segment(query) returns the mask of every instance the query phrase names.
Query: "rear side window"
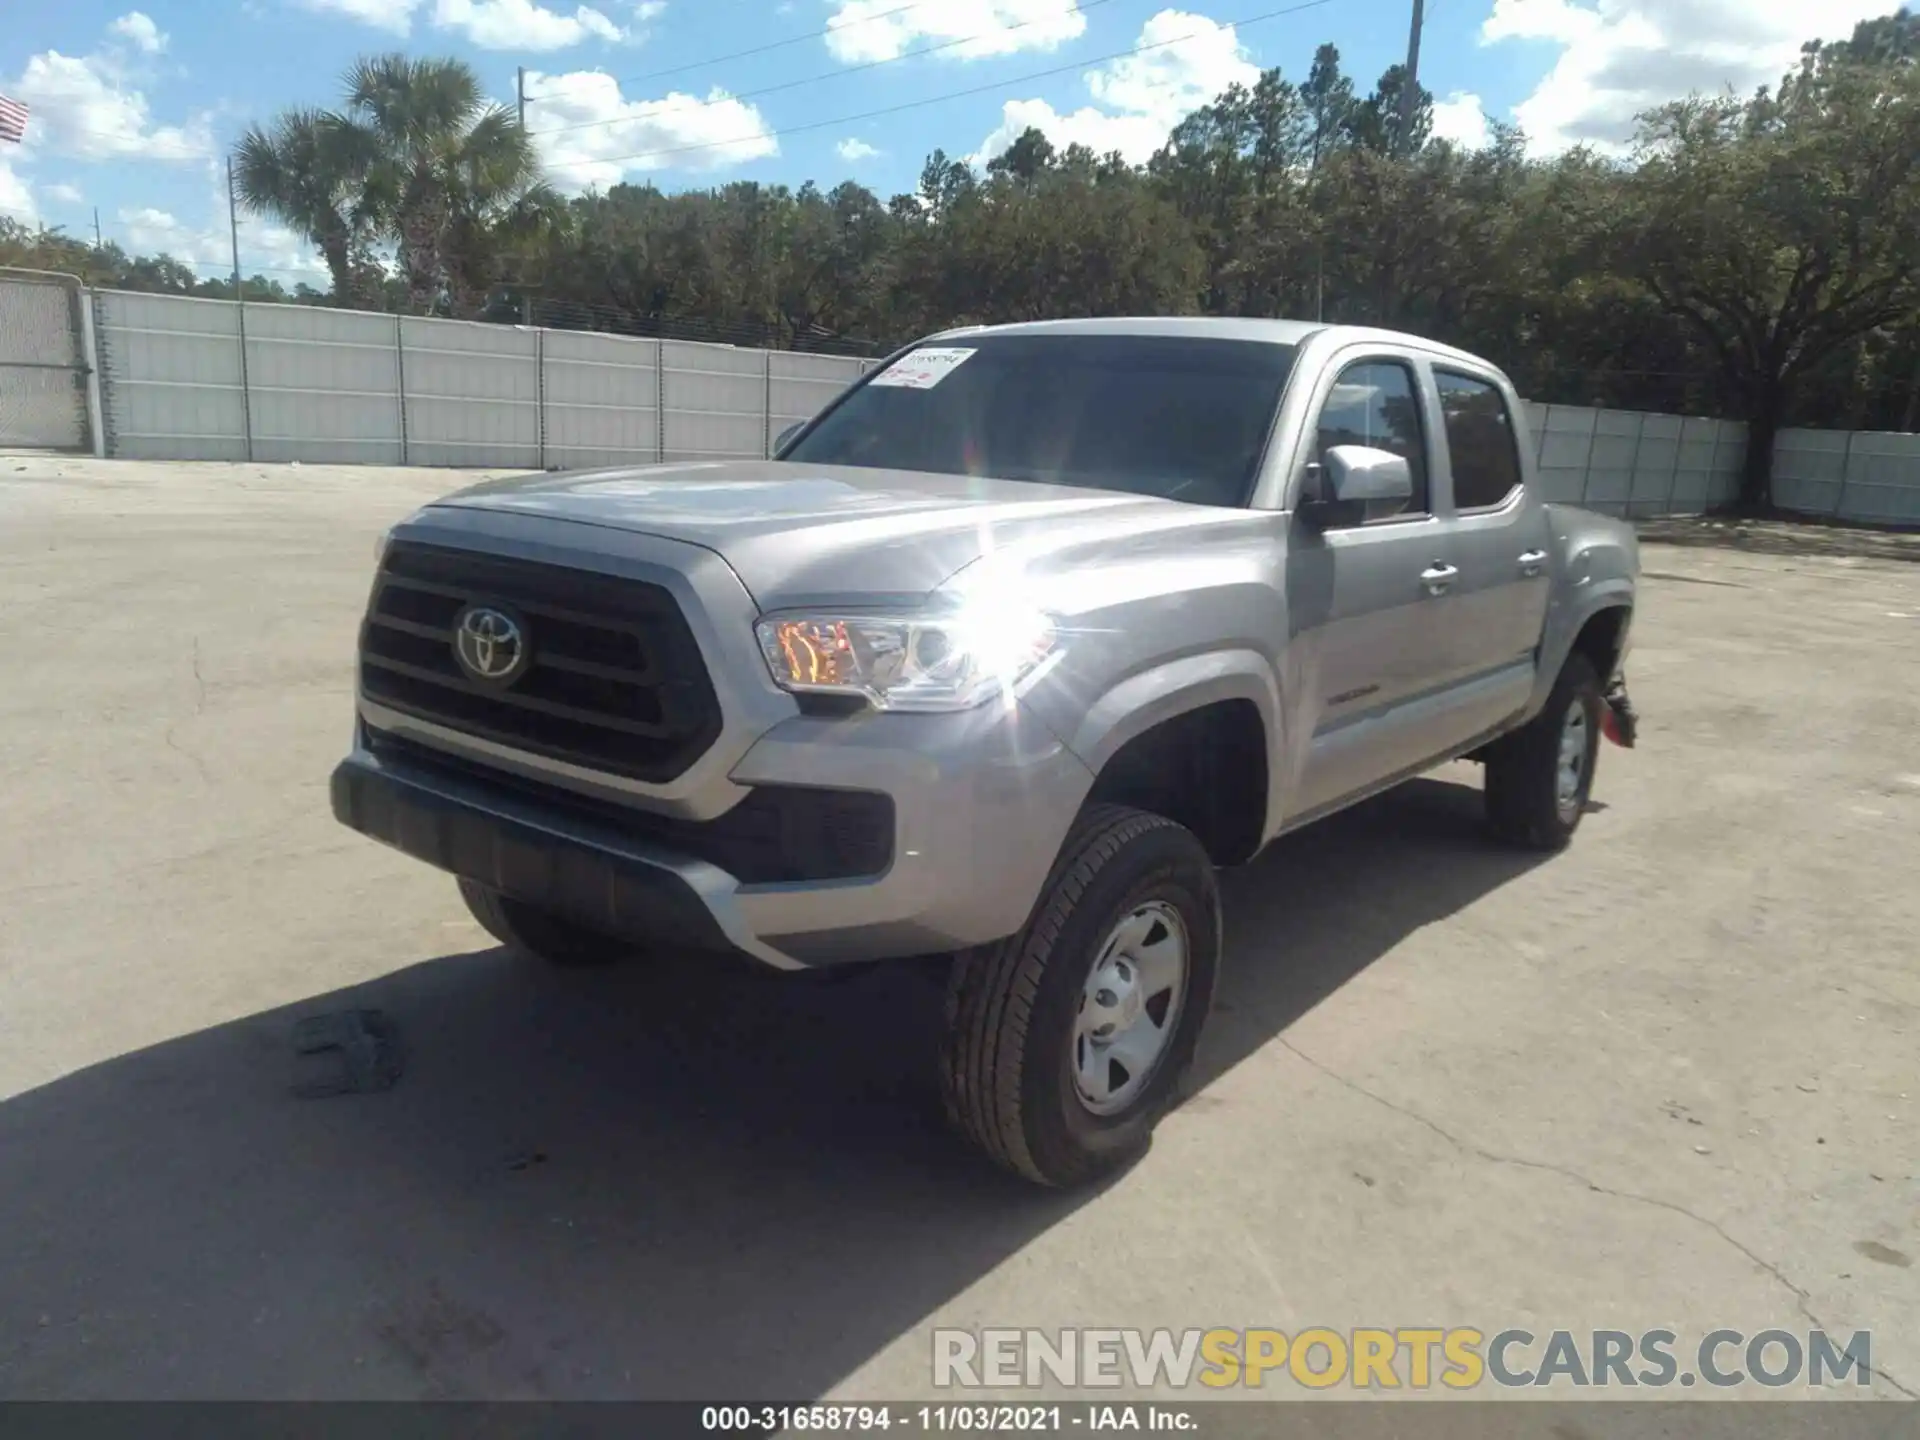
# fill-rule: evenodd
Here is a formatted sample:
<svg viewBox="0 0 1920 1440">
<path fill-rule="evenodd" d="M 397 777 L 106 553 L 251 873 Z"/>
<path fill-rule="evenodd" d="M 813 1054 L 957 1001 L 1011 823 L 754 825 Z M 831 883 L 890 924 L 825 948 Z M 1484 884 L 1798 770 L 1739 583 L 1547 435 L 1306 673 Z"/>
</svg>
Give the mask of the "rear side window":
<svg viewBox="0 0 1920 1440">
<path fill-rule="evenodd" d="M 1349 366 L 1340 373 L 1320 415 L 1315 444 L 1315 459 L 1324 464 L 1327 450 L 1337 446 L 1364 446 L 1388 451 L 1407 459 L 1412 476 L 1413 497 L 1400 515 L 1422 514 L 1429 510 L 1426 448 L 1423 437 L 1414 374 L 1405 364 L 1388 361 L 1366 361 Z"/>
<path fill-rule="evenodd" d="M 1437 370 L 1435 374 L 1451 460 L 1455 507 L 1463 511 L 1500 505 L 1523 482 L 1517 440 L 1504 397 L 1498 387 L 1481 380 Z"/>
</svg>

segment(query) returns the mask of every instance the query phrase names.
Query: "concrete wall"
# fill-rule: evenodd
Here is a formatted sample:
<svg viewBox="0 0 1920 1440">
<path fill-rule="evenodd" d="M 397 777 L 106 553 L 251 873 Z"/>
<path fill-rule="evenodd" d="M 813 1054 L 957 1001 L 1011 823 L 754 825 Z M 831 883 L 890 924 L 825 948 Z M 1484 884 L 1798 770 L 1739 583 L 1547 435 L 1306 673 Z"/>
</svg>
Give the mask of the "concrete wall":
<svg viewBox="0 0 1920 1440">
<path fill-rule="evenodd" d="M 236 305 L 230 302 L 101 290 L 94 295 L 110 454 L 127 458 L 334 462 L 543 468 L 765 456 L 785 425 L 810 417 L 873 362 L 859 359 L 283 305 Z"/>
<path fill-rule="evenodd" d="M 1878 523 L 1920 524 L 1920 435 L 1871 432 L 1791 430 L 1781 432 L 1776 445 L 1773 478 L 1774 499 L 1781 507 L 1809 514 Z"/>
<path fill-rule="evenodd" d="M 873 360 L 280 305 L 237 306 L 230 302 L 99 290 L 93 297 L 108 453 L 129 458 L 246 459 L 544 468 L 766 456 L 782 429 L 815 414 Z M 1628 517 L 1699 513 L 1734 499 L 1744 461 L 1746 427 L 1738 422 L 1532 403 L 1528 415 L 1541 486 L 1548 498 Z M 1867 521 L 1920 523 L 1920 436 L 1790 430 L 1777 437 L 1774 492 L 1780 506 L 1815 515 Z"/>
<path fill-rule="evenodd" d="M 1633 516 L 1698 513 L 1730 500 L 1736 494 L 1745 452 L 1745 426 L 1737 422 L 1569 406 L 1532 404 L 1528 406 L 1541 485 L 1549 500 L 1580 504 L 1606 514 Z"/>
</svg>

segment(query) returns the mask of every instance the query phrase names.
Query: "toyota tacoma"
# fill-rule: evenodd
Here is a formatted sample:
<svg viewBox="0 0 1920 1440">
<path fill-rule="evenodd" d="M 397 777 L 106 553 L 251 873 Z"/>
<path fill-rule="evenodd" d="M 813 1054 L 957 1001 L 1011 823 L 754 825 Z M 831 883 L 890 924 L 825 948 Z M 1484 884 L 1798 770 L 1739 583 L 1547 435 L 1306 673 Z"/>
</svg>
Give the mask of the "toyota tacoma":
<svg viewBox="0 0 1920 1440">
<path fill-rule="evenodd" d="M 1587 810 L 1600 739 L 1634 740 L 1623 680 L 1639 558 L 1628 524 L 1540 498 L 1525 409 L 1502 371 L 1471 355 L 1401 333 L 1283 321 L 1161 318 L 1058 321 L 949 331 L 898 352 L 757 461 L 676 463 L 490 481 L 425 507 L 385 536 L 360 637 L 355 743 L 332 777 L 333 813 L 350 827 L 451 873 L 476 919 L 507 947 L 565 964 L 664 950 L 732 952 L 785 971 L 930 957 L 948 965 L 940 1082 L 954 1124 L 1001 1165 L 1044 1185 L 1081 1183 L 1138 1153 L 1179 1090 L 1215 992 L 1223 938 L 1215 870 L 1247 863 L 1274 839 L 1455 758 L 1484 764 L 1486 820 L 1503 840 L 1542 850 L 1565 846 Z"/>
</svg>

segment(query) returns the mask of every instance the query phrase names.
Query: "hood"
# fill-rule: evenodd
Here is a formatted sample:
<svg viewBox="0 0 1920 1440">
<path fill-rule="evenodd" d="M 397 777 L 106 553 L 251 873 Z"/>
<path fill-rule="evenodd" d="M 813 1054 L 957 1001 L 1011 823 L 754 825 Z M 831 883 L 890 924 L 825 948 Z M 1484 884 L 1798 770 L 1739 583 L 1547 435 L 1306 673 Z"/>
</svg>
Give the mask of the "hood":
<svg viewBox="0 0 1920 1440">
<path fill-rule="evenodd" d="M 918 604 L 941 583 L 985 554 L 1010 549 L 1048 549 L 1164 528 L 1208 513 L 1200 507 L 1113 492 L 906 471 L 749 461 L 683 464 L 521 477 L 487 482 L 443 499 L 437 505 L 520 513 L 668 538 L 702 546 L 723 556 L 764 610 L 823 603 Z"/>
</svg>

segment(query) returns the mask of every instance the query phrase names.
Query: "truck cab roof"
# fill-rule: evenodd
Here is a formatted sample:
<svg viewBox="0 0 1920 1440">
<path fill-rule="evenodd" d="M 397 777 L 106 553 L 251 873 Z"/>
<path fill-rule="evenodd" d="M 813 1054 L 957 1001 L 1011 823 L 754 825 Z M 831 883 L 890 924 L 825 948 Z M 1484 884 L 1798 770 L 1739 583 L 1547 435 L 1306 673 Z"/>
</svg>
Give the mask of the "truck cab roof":
<svg viewBox="0 0 1920 1440">
<path fill-rule="evenodd" d="M 1495 368 L 1489 360 L 1422 336 L 1376 327 L 1322 323 L 1302 320 L 1243 317 L 1162 316 L 1156 317 L 1112 317 L 1054 320 L 955 328 L 930 336 L 916 344 L 954 341 L 980 335 L 1151 336 L 1245 340 L 1301 347 L 1316 340 L 1324 344 L 1380 342 L 1482 368 Z"/>
</svg>

